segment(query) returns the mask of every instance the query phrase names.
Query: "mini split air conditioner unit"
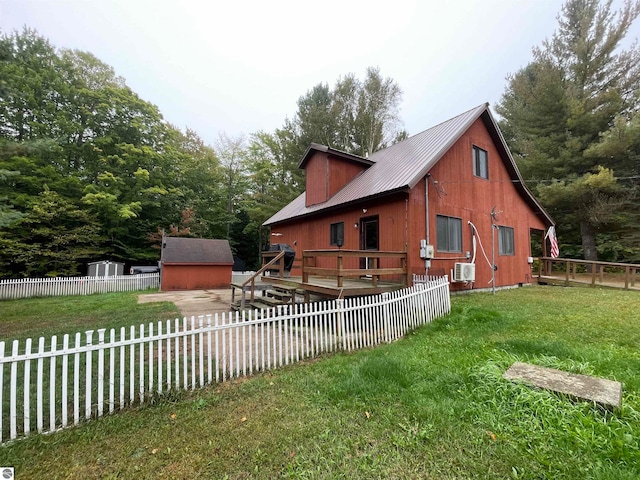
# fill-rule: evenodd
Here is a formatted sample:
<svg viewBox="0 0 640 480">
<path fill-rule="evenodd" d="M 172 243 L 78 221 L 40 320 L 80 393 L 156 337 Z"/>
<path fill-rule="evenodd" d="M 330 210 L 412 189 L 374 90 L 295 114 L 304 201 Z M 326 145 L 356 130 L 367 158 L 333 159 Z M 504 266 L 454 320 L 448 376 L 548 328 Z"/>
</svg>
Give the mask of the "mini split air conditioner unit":
<svg viewBox="0 0 640 480">
<path fill-rule="evenodd" d="M 471 263 L 454 263 L 453 282 L 471 282 L 475 281 L 475 264 Z"/>
</svg>

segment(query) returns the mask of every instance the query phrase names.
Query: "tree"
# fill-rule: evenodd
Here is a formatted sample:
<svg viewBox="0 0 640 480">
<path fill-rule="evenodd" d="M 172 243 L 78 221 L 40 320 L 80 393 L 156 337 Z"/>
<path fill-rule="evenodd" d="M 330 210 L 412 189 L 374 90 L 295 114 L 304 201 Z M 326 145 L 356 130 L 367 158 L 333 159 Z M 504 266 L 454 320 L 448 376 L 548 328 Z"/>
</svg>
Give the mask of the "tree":
<svg viewBox="0 0 640 480">
<path fill-rule="evenodd" d="M 173 166 L 173 178 L 175 185 L 180 191 L 178 203 L 181 211 L 189 211 L 191 220 L 189 227 L 191 236 L 206 238 L 224 238 L 226 234 L 226 200 L 223 188 L 223 173 L 222 168 L 213 148 L 205 144 L 196 132 L 188 128 L 184 133 L 175 127 L 170 126 L 167 142 L 164 148 L 164 154 L 170 158 Z"/>
<path fill-rule="evenodd" d="M 626 123 L 638 111 L 640 95 L 640 50 L 635 43 L 626 51 L 620 45 L 640 11 L 640 1 L 626 0 L 619 12 L 612 11 L 611 0 L 568 0 L 563 6 L 557 29 L 552 38 L 533 50 L 533 61 L 510 78 L 497 110 L 502 117 L 501 125 L 525 178 L 532 180 L 537 193 L 553 215 L 561 215 L 567 223 L 560 225 L 558 229 L 562 243 L 570 239 L 572 233 L 579 230 L 582 254 L 586 260 L 598 259 L 598 237 L 606 234 L 615 223 L 619 226 L 624 217 L 611 214 L 606 220 L 601 216 L 611 202 L 622 207 L 635 194 L 629 184 L 622 184 L 616 179 L 629 169 L 622 165 L 630 161 L 618 155 L 615 160 L 597 145 L 613 134 L 617 117 Z M 562 216 L 568 208 L 572 215 Z M 578 193 L 580 201 L 573 201 Z M 585 197 L 580 192 L 589 192 Z"/>
<path fill-rule="evenodd" d="M 18 211 L 7 201 L 7 197 L 0 196 L 0 228 L 8 226 L 22 217 L 22 214 Z M 19 172 L 0 169 L 0 184 L 4 183 L 11 177 L 15 177 L 19 175 Z"/>
<path fill-rule="evenodd" d="M 247 164 L 246 147 L 246 139 L 243 134 L 236 137 L 230 137 L 224 133 L 220 133 L 217 141 L 215 147 L 221 165 L 223 189 L 226 202 L 226 213 L 225 217 L 226 231 L 226 238 L 231 241 L 231 231 L 233 223 L 237 218 L 235 215 L 239 203 L 243 200 L 246 184 L 246 168 Z"/>
<path fill-rule="evenodd" d="M 402 92 L 399 86 L 390 78 L 382 78 L 379 68 L 368 67 L 365 80 L 361 87 L 358 97 L 358 107 L 354 125 L 354 134 L 355 138 L 353 152 L 361 156 L 365 156 L 391 144 L 403 135 L 400 129 L 399 106 L 402 96 Z"/>
<path fill-rule="evenodd" d="M 0 259 L 5 274 L 28 276 L 45 274 L 49 276 L 66 275 L 76 275 L 80 273 L 85 262 L 89 261 L 99 250 L 99 225 L 91 218 L 90 214 L 55 192 L 46 188 L 31 202 L 29 213 L 5 231 L 6 235 L 0 235 L 0 242 L 3 252 Z"/>
<path fill-rule="evenodd" d="M 58 91 L 61 84 L 59 75 L 60 61 L 54 49 L 46 39 L 40 36 L 32 29 L 24 28 L 22 32 L 0 37 L 0 86 L 0 137 L 23 141 L 46 136 L 53 137 L 60 104 Z"/>
<path fill-rule="evenodd" d="M 89 53 L 73 50 L 57 50 L 33 30 L 0 36 L 0 170 L 13 173 L 0 183 L 0 211 L 5 228 L 0 235 L 6 242 L 12 242 L 8 227 L 13 227 L 18 215 L 22 217 L 21 226 L 34 227 L 24 231 L 15 240 L 42 248 L 35 225 L 35 210 L 45 197 L 59 199 L 49 205 L 65 205 L 71 212 L 80 211 L 89 216 L 97 230 L 94 254 L 125 261 L 154 261 L 158 257 L 148 240 L 148 233 L 179 222 L 181 213 L 187 209 L 200 212 L 199 221 L 193 225 L 192 232 L 204 232 L 218 222 L 215 209 L 209 208 L 211 188 L 197 185 L 219 184 L 217 161 L 211 149 L 197 144 L 198 138 L 190 131 L 181 138 L 163 119 L 157 107 L 139 98 L 111 68 Z M 72 265 L 56 267 L 50 262 L 25 261 L 21 264 L 9 262 L 12 272 L 22 274 L 17 268 L 22 265 L 31 276 L 72 270 Z M 64 214 L 49 217 L 48 230 L 68 231 Z M 71 246 L 82 256 L 80 244 L 70 242 Z"/>
<path fill-rule="evenodd" d="M 301 170 L 297 168 L 298 161 L 291 162 L 294 158 L 286 152 L 287 141 L 286 132 L 279 130 L 274 134 L 259 132 L 252 135 L 248 150 L 248 195 L 242 205 L 249 219 L 244 229 L 245 234 L 257 236 L 254 243 L 255 248 L 250 257 L 243 258 L 251 263 L 259 261 L 259 254 L 262 249 L 268 246 L 268 228 L 261 226 L 264 222 L 301 193 L 304 188 L 304 179 Z"/>
<path fill-rule="evenodd" d="M 407 134 L 400 129 L 399 107 L 402 97 L 402 91 L 395 81 L 381 76 L 379 68 L 368 67 L 364 81 L 360 81 L 352 73 L 338 79 L 333 89 L 329 89 L 327 84 L 318 84 L 298 100 L 298 109 L 293 124 L 297 133 L 297 141 L 305 150 L 311 142 L 324 144 L 333 148 L 364 156 L 386 147 L 398 140 L 404 138 Z"/>
</svg>

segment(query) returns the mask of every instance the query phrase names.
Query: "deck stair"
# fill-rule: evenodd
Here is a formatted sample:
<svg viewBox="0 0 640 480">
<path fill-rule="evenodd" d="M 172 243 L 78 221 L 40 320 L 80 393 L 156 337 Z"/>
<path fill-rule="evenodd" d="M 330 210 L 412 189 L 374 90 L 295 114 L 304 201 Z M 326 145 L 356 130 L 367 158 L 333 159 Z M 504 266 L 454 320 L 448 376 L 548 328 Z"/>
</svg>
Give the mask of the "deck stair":
<svg viewBox="0 0 640 480">
<path fill-rule="evenodd" d="M 256 273 L 242 283 L 231 283 L 232 294 L 231 308 L 236 311 L 243 310 L 250 308 L 270 308 L 290 303 L 294 305 L 296 297 L 296 288 L 285 285 L 274 285 L 261 281 L 265 274 L 272 275 L 277 272 L 277 277 L 284 278 L 284 263 L 283 259 L 285 252 L 281 251 L 279 252 L 267 252 L 263 253 L 263 265 Z M 236 299 L 236 290 L 240 291 L 239 299 Z M 256 292 L 261 292 L 261 296 L 256 295 Z"/>
<path fill-rule="evenodd" d="M 259 284 L 256 289 L 261 292 L 261 295 L 254 295 L 253 299 L 245 299 L 245 304 L 243 308 L 242 303 L 242 299 L 238 299 L 231 304 L 231 308 L 237 311 L 249 308 L 252 309 L 266 309 L 288 304 L 295 304 L 297 292 L 295 287 L 279 286 L 264 284 Z"/>
</svg>

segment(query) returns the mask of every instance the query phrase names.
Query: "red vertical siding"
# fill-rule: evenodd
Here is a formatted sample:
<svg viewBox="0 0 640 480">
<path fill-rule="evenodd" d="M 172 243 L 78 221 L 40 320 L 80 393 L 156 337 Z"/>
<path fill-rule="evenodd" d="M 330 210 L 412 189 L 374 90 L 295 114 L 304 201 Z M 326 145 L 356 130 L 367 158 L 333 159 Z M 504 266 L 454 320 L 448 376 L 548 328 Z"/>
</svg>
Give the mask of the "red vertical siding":
<svg viewBox="0 0 640 480">
<path fill-rule="evenodd" d="M 383 197 L 374 201 L 364 201 L 340 210 L 272 226 L 272 232 L 279 233 L 278 242 L 292 245 L 300 259 L 302 250 L 334 248 L 330 246 L 330 224 L 344 221 L 344 249 L 360 249 L 360 219 L 364 217 L 379 216 L 380 250 L 407 251 L 409 273 L 419 274 L 444 272 L 449 275 L 456 262 L 467 262 L 466 251 L 473 258 L 472 232 L 469 221 L 476 226 L 486 255 L 491 261 L 492 249 L 492 209 L 498 212 L 496 224 L 513 228 L 515 256 L 498 255 L 498 237 L 495 238 L 496 286 L 504 286 L 530 282 L 531 271 L 526 258 L 530 256 L 530 229 L 545 230 L 546 224 L 520 196 L 482 120 L 478 119 L 438 162 L 425 178 L 421 179 L 410 191 Z M 316 154 L 307 165 L 307 205 L 319 203 L 335 192 L 358 173 L 355 168 L 347 168 L 348 162 L 335 162 L 336 167 L 326 155 Z M 454 216 L 462 220 L 462 253 L 450 253 L 437 250 L 436 215 Z M 476 279 L 473 288 L 490 288 L 491 269 L 478 242 L 475 251 Z M 472 149 L 474 145 L 487 151 L 489 180 L 473 176 Z M 427 273 L 425 262 L 419 255 L 420 242 L 423 238 L 436 247 L 436 254 Z M 428 182 L 428 197 L 429 232 L 427 239 L 425 186 Z M 452 288 L 463 289 L 472 286 L 459 283 Z"/>
<path fill-rule="evenodd" d="M 315 153 L 308 161 L 305 168 L 306 180 L 306 206 L 316 205 L 324 202 L 328 200 L 328 159 L 326 154 L 322 153 Z"/>
<path fill-rule="evenodd" d="M 328 172 L 328 198 L 330 198 L 348 183 L 359 173 L 363 171 L 364 167 L 361 165 L 330 156 L 329 155 Z"/>
<path fill-rule="evenodd" d="M 475 225 L 486 254 L 490 262 L 492 257 L 492 209 L 498 212 L 495 224 L 514 228 L 515 256 L 498 255 L 498 235 L 495 231 L 496 287 L 530 282 L 531 274 L 527 259 L 530 255 L 530 229 L 545 230 L 545 225 L 518 193 L 483 122 L 479 119 L 469 129 L 449 150 L 430 172 L 429 193 L 429 207 L 430 243 L 436 246 L 436 257 L 431 263 L 432 270 L 444 270 L 448 275 L 456 262 L 466 262 L 466 252 L 473 256 L 472 232 L 469 221 Z M 462 253 L 449 253 L 437 250 L 436 214 L 461 218 L 463 238 Z M 412 190 L 412 215 L 418 227 L 411 238 L 413 244 L 425 237 L 424 225 L 424 188 L 424 181 Z M 474 288 L 490 287 L 491 273 L 490 263 L 486 261 L 478 242 L 475 253 L 476 277 Z M 489 180 L 473 176 L 472 149 L 474 145 L 488 151 Z M 417 263 L 410 260 L 412 270 Z M 457 288 L 469 288 L 460 283 Z"/>
<path fill-rule="evenodd" d="M 352 180 L 358 173 L 362 172 L 365 166 L 352 162 L 321 152 L 315 152 L 305 165 L 306 183 L 306 206 L 314 205 L 325 202 Z"/>
<path fill-rule="evenodd" d="M 161 290 L 165 291 L 180 290 L 195 290 L 213 288 L 229 288 L 231 281 L 232 269 L 231 265 L 170 265 L 165 264 L 162 268 L 162 279 Z"/>
<path fill-rule="evenodd" d="M 366 217 L 379 216 L 379 250 L 394 251 L 405 251 L 408 235 L 408 224 L 407 220 L 408 194 L 396 194 L 396 195 L 375 201 L 363 202 L 358 205 L 328 214 L 297 221 L 280 224 L 272 227 L 272 233 L 281 234 L 277 235 L 278 243 L 285 243 L 291 245 L 296 251 L 296 257 L 299 261 L 303 250 L 328 249 L 338 247 L 330 245 L 330 224 L 344 222 L 344 244 L 342 248 L 349 250 L 356 250 L 360 248 L 360 220 Z M 344 266 L 350 268 L 358 268 L 357 261 L 352 258 L 352 264 Z M 330 260 L 322 258 L 321 262 Z M 329 266 L 324 263 L 318 266 Z M 293 275 L 300 273 L 294 270 Z"/>
</svg>

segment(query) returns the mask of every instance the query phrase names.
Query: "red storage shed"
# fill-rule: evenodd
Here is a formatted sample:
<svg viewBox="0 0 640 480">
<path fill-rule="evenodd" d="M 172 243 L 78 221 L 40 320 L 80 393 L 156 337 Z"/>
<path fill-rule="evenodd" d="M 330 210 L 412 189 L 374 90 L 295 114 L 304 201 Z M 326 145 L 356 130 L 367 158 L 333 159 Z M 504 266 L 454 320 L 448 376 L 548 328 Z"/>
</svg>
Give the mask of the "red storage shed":
<svg viewBox="0 0 640 480">
<path fill-rule="evenodd" d="M 228 288 L 231 282 L 233 257 L 228 240 L 169 237 L 165 237 L 161 257 L 161 290 L 165 291 L 176 290 L 191 290 L 217 288 Z"/>
</svg>

